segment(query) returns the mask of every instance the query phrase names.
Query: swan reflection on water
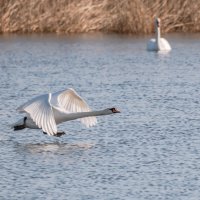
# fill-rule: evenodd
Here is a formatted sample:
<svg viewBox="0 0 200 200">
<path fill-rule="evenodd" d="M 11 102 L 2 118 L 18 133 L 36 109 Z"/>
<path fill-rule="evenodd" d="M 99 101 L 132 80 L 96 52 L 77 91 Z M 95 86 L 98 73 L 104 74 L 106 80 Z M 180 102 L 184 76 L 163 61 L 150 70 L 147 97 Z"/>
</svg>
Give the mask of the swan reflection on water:
<svg viewBox="0 0 200 200">
<path fill-rule="evenodd" d="M 40 143 L 34 144 L 27 144 L 23 147 L 25 148 L 31 153 L 49 153 L 47 152 L 54 153 L 60 153 L 62 154 L 67 153 L 71 151 L 82 150 L 87 150 L 95 146 L 95 144 L 93 143 L 76 143 L 72 144 L 68 143 L 61 143 L 57 142 L 55 143 L 50 143 L 38 144 Z"/>
</svg>

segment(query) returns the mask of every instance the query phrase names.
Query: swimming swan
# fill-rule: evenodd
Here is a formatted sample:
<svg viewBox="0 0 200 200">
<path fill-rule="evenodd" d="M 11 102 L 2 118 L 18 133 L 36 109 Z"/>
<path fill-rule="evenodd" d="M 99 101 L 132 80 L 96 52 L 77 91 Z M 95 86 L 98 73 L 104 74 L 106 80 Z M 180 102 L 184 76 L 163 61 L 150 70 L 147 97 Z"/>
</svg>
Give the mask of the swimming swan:
<svg viewBox="0 0 200 200">
<path fill-rule="evenodd" d="M 66 133 L 57 131 L 57 124 L 67 121 L 78 119 L 80 118 L 81 122 L 88 127 L 93 126 L 97 123 L 96 116 L 113 114 L 116 113 L 121 113 L 115 108 L 110 108 L 102 110 L 96 111 L 92 111 L 84 100 L 77 93 L 74 89 L 70 88 L 71 89 L 61 91 L 51 94 L 52 93 L 42 95 L 35 98 L 29 101 L 18 108 L 17 109 L 19 112 L 26 113 L 25 117 L 21 119 L 12 126 L 16 130 L 20 130 L 25 128 L 38 129 L 42 129 L 43 133 L 52 136 L 56 136 L 58 137 Z"/>
<path fill-rule="evenodd" d="M 161 19 L 157 18 L 155 20 L 155 28 L 156 38 L 153 38 L 148 41 L 147 46 L 147 50 L 150 51 L 170 51 L 171 49 L 171 47 L 167 40 L 163 38 L 161 38 L 160 29 L 160 20 Z"/>
</svg>

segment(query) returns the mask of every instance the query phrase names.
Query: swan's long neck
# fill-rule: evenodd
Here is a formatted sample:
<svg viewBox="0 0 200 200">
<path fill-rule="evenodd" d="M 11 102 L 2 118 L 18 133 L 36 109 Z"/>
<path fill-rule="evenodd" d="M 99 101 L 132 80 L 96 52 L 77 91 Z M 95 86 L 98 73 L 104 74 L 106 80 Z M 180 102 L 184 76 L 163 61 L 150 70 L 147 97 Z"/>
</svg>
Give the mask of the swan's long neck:
<svg viewBox="0 0 200 200">
<path fill-rule="evenodd" d="M 85 112 L 81 112 L 69 114 L 69 116 L 71 120 L 81 118 L 87 117 L 98 116 L 103 115 L 107 115 L 109 114 L 104 111 L 106 110 L 99 110 L 101 111 L 97 111 Z"/>
<path fill-rule="evenodd" d="M 160 27 L 156 26 L 156 44 L 159 51 L 160 49 L 160 37 L 161 39 L 160 31 Z"/>
<path fill-rule="evenodd" d="M 108 115 L 113 113 L 109 113 L 105 111 L 107 110 L 102 110 L 98 111 L 85 112 L 69 113 L 63 113 L 62 116 L 61 115 L 57 121 L 56 119 L 57 123 L 61 123 L 61 122 L 73 120 L 86 117 L 99 116 L 104 115 Z"/>
</svg>

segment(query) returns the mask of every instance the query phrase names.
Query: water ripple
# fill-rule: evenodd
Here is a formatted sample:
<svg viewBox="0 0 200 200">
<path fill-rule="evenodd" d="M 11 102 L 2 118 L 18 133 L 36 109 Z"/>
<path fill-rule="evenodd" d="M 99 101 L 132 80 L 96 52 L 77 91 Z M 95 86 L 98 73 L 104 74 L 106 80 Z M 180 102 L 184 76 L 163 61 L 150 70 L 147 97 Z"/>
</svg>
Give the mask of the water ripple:
<svg viewBox="0 0 200 200">
<path fill-rule="evenodd" d="M 150 53 L 146 51 L 146 39 L 142 37 L 132 37 L 112 35 L 102 35 L 102 37 L 86 35 L 68 36 L 42 35 L 2 36 L 0 38 L 0 78 L 0 119 L 1 123 L 0 132 L 0 149 L 1 153 L 0 162 L 1 166 L 0 175 L 0 199 L 85 199 L 89 200 L 134 199 L 146 200 L 165 199 L 171 200 L 198 199 L 200 195 L 199 189 L 200 185 L 200 138 L 199 107 L 200 75 L 199 59 L 200 53 L 199 36 L 170 35 L 168 39 L 172 45 L 173 51 L 167 54 Z M 34 96 L 49 92 L 54 92 L 69 87 L 74 87 L 93 109 L 98 109 L 116 106 L 123 112 L 118 115 L 99 117 L 97 126 L 90 129 L 81 126 L 79 122 L 64 123 L 61 127 L 68 133 L 60 138 L 48 137 L 38 130 L 25 130 L 13 133 L 9 125 L 16 121 L 20 116 L 15 110 L 18 106 Z"/>
</svg>

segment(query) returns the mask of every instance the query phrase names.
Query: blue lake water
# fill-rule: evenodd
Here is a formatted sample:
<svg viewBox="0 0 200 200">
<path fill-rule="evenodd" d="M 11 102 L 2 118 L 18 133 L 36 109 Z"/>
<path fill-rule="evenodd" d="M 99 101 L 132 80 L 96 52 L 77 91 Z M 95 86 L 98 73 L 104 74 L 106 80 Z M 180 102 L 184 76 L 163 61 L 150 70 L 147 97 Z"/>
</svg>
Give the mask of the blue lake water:
<svg viewBox="0 0 200 200">
<path fill-rule="evenodd" d="M 95 34 L 93 35 L 59 36 L 53 35 L 8 35 L 0 36 L 0 169 L 0 199 L 7 200 L 24 199 L 95 200 L 193 200 L 199 199 L 200 195 L 200 40 L 200 35 L 175 34 L 165 36 L 171 44 L 173 50 L 169 53 L 146 52 L 146 46 L 149 36 L 143 37 Z M 77 121 L 64 123 L 60 126 L 67 134 L 60 138 L 52 137 L 42 134 L 41 130 L 26 130 L 15 132 L 10 128 L 11 124 L 23 116 L 14 110 L 23 103 L 35 96 L 50 92 L 54 92 L 70 87 L 74 88 L 87 102 L 93 110 L 116 107 L 121 110 L 120 114 L 98 117 L 98 124 L 88 130 Z"/>
</svg>

